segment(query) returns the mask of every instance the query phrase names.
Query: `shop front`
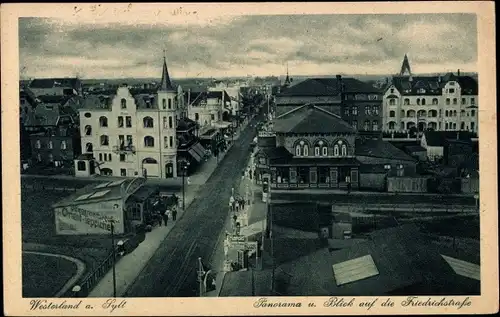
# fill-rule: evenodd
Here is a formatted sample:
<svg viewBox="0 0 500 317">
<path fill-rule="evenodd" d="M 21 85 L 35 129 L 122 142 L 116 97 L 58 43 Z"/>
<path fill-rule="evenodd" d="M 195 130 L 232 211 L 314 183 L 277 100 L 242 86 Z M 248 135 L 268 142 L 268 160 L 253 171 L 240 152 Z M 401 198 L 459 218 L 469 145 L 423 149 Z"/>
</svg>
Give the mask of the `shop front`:
<svg viewBox="0 0 500 317">
<path fill-rule="evenodd" d="M 318 160 L 314 162 L 310 160 L 295 159 L 288 163 L 271 163 L 270 169 L 271 188 L 330 188 L 347 189 L 349 183 L 351 184 L 351 188 L 355 189 L 359 188 L 359 169 L 360 163 L 354 158 L 350 159 L 330 159 Z"/>
</svg>

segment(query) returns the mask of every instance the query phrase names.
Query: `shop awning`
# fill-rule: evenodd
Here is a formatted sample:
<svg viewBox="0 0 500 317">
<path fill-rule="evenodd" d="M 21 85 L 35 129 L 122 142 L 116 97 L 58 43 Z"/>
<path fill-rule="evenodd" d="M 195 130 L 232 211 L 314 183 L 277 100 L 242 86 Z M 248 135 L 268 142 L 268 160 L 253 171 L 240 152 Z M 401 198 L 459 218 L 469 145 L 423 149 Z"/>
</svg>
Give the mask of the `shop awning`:
<svg viewBox="0 0 500 317">
<path fill-rule="evenodd" d="M 202 161 L 202 157 L 193 149 L 195 148 L 190 148 L 188 151 L 188 152 L 197 162 L 201 162 Z"/>
<path fill-rule="evenodd" d="M 197 152 L 198 155 L 203 158 L 205 155 L 205 153 L 206 149 L 199 143 L 195 143 L 197 144 L 193 145 L 192 149 Z"/>
<path fill-rule="evenodd" d="M 227 128 L 233 123 L 224 121 L 222 122 L 216 122 L 212 124 L 214 127 L 221 128 Z"/>
</svg>

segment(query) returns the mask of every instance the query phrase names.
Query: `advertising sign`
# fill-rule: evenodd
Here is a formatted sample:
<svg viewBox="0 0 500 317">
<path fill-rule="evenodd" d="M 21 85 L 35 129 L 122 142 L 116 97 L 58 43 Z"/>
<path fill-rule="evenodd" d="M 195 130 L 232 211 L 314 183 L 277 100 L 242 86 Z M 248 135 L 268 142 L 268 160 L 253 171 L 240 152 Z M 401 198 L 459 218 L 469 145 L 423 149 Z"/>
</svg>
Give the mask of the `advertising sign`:
<svg viewBox="0 0 500 317">
<path fill-rule="evenodd" d="M 58 207 L 54 209 L 55 215 L 55 220 L 56 234 L 61 235 L 103 234 L 109 234 L 111 231 L 111 223 L 107 219 L 113 218 L 114 222 L 114 232 L 117 234 L 124 234 L 123 212 L 120 199 L 115 201 L 98 203 L 85 204 L 70 206 Z"/>
</svg>

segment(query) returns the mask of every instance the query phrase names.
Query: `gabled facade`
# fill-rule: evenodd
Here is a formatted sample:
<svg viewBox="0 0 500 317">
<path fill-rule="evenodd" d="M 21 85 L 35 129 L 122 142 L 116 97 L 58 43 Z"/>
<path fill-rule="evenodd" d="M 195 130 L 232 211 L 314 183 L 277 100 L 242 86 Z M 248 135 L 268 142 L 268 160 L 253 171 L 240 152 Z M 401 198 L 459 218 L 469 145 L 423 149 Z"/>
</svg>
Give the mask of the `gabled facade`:
<svg viewBox="0 0 500 317">
<path fill-rule="evenodd" d="M 405 54 L 400 74 L 391 78 L 385 90 L 383 97 L 383 131 L 408 131 L 414 128 L 421 132 L 429 129 L 439 131 L 463 131 L 478 132 L 478 82 L 470 76 L 461 76 L 459 71 L 455 74 L 449 73 L 444 76 L 414 76 L 411 72 L 408 59 Z"/>
<path fill-rule="evenodd" d="M 154 93 L 138 93 L 133 95 L 127 86 L 118 87 L 114 95 L 102 96 L 91 95 L 86 98 L 84 105 L 80 112 L 80 124 L 82 140 L 82 153 L 88 157 L 92 156 L 98 166 L 97 171 L 102 175 L 108 175 L 128 177 L 143 175 L 148 177 L 169 178 L 177 177 L 177 146 L 176 127 L 178 119 L 179 91 L 173 85 L 169 76 L 165 59 L 163 65 L 162 79 L 158 88 Z M 74 164 L 78 167 L 83 164 Z"/>
</svg>

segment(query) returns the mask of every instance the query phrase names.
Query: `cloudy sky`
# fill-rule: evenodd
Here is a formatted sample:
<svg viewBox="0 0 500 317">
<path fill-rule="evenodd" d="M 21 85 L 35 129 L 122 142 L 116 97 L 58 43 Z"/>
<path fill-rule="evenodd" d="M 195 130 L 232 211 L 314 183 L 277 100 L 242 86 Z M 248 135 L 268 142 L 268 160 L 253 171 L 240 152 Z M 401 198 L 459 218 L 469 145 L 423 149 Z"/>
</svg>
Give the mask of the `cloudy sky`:
<svg viewBox="0 0 500 317">
<path fill-rule="evenodd" d="M 404 53 L 408 54 L 413 72 L 420 73 L 455 71 L 477 71 L 477 39 L 476 16 L 472 14 L 413 14 L 409 15 L 279 15 L 267 16 L 261 15 L 214 18 L 204 22 L 188 23 L 178 19 L 176 23 L 133 23 L 121 21 L 89 21 L 70 19 L 36 18 L 19 18 L 20 76 L 25 77 L 78 76 L 86 78 L 160 77 L 162 57 L 165 48 L 170 73 L 173 78 L 284 75 L 287 61 L 291 75 L 369 74 L 389 74 L 398 72 Z"/>
</svg>

